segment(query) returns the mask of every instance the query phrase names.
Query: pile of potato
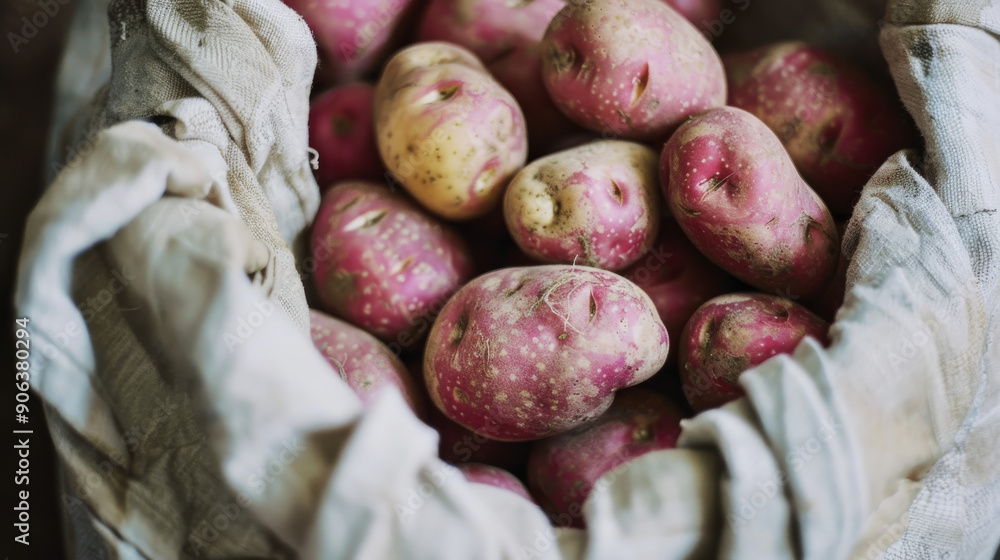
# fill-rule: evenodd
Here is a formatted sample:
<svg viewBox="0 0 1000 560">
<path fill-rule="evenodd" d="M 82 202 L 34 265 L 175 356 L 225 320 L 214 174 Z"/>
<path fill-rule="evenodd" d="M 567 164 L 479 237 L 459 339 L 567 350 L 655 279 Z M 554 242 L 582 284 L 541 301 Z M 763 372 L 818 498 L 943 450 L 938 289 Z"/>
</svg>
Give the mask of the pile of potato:
<svg viewBox="0 0 1000 560">
<path fill-rule="evenodd" d="M 836 56 L 803 43 L 783 43 L 722 58 L 689 20 L 717 14 L 718 2 L 689 0 L 533 0 L 432 0 L 425 6 L 403 0 L 285 0 L 311 24 L 322 54 L 316 81 L 330 87 L 313 98 L 309 142 L 320 153 L 317 177 L 324 194 L 312 235 L 313 280 L 322 310 L 312 313 L 313 340 L 330 365 L 366 402 L 390 384 L 400 390 L 418 415 L 441 433 L 441 458 L 461 466 L 468 479 L 505 488 L 537 501 L 559 526 L 583 526 L 582 504 L 599 476 L 641 454 L 675 446 L 681 418 L 740 397 L 739 374 L 777 354 L 791 352 L 806 335 L 827 343 L 827 329 L 844 296 L 845 264 L 840 254 L 840 230 L 866 181 L 881 163 L 913 140 L 898 98 Z"/>
</svg>

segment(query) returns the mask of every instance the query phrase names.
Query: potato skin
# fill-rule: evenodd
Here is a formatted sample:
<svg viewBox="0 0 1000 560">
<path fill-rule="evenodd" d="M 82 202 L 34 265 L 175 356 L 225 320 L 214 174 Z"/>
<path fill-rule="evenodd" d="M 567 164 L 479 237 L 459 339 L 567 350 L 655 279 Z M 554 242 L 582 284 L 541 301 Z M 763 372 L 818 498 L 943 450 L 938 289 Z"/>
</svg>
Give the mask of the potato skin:
<svg viewBox="0 0 1000 560">
<path fill-rule="evenodd" d="M 367 180 L 378 181 L 383 178 L 384 170 L 376 146 L 373 116 L 374 86 L 362 83 L 354 83 L 330 89 L 316 97 L 311 103 L 308 123 L 310 146 L 319 153 L 319 167 L 314 174 L 322 192 L 336 182 L 350 180 Z"/>
<path fill-rule="evenodd" d="M 753 115 L 739 109 L 726 107 L 708 111 L 689 120 L 667 141 L 661 157 L 661 181 L 670 210 L 685 233 L 698 249 L 717 265 L 746 283 L 763 291 L 810 299 L 823 291 L 835 274 L 839 256 L 839 241 L 834 222 L 827 208 L 813 190 L 801 179 L 774 133 Z"/>
<path fill-rule="evenodd" d="M 455 221 L 483 216 L 498 204 L 504 187 L 526 161 L 527 141 L 524 116 L 514 98 L 493 79 L 479 60 L 466 49 L 445 43 L 431 42 L 417 44 L 400 51 L 389 61 L 376 88 L 374 107 L 375 123 L 379 152 L 386 167 L 423 206 L 438 215 Z"/>
<path fill-rule="evenodd" d="M 506 224 L 513 239 L 528 256 L 544 262 L 578 264 L 609 270 L 619 270 L 633 263 L 651 247 L 659 228 L 660 221 L 658 171 L 658 155 L 651 149 L 638 143 L 608 140 L 596 142 L 547 156 L 528 165 L 515 176 L 506 190 L 503 206 Z"/>
<path fill-rule="evenodd" d="M 726 103 L 726 84 L 721 60 L 708 41 L 686 20 L 661 0 L 590 0 L 568 4 L 551 21 L 542 41 L 543 54 L 542 69 L 544 83 L 557 106 L 576 123 L 595 131 L 630 139 L 662 141 L 688 116 Z"/>
<path fill-rule="evenodd" d="M 331 366 L 358 396 L 365 407 L 369 406 L 384 388 L 395 385 L 416 415 L 423 417 L 425 413 L 423 397 L 405 365 L 391 350 L 370 334 L 354 326 L 315 310 L 310 310 L 310 330 L 313 343 Z"/>
<path fill-rule="evenodd" d="M 845 61 L 816 47 L 796 42 L 787 42 L 763 47 L 746 53 L 730 55 L 724 58 L 729 86 L 729 104 L 751 112 L 776 133 L 803 177 L 823 199 L 835 215 L 846 216 L 850 214 L 863 186 L 887 158 L 910 144 L 909 128 L 903 116 L 901 101 L 888 90 L 876 86 L 868 77 Z"/>
<path fill-rule="evenodd" d="M 550 515 L 554 525 L 586 528 L 580 512 L 595 483 L 601 476 L 627 462 L 653 451 L 674 448 L 681 431 L 680 422 L 683 417 L 681 409 L 661 395 L 639 388 L 622 390 L 608 411 L 594 422 L 567 433 L 535 442 L 529 455 L 527 475 L 530 489 L 541 505 Z"/>
<path fill-rule="evenodd" d="M 695 412 L 720 406 L 743 395 L 744 391 L 737 383 L 738 377 L 745 371 L 778 354 L 790 354 L 804 337 L 811 336 L 826 345 L 829 324 L 802 306 L 787 299 L 765 294 L 745 292 L 725 295 L 712 299 L 697 310 L 684 329 L 679 346 L 680 371 L 684 394 Z"/>
<path fill-rule="evenodd" d="M 434 310 L 473 274 L 472 262 L 464 242 L 451 230 L 427 215 L 407 199 L 380 185 L 359 181 L 337 184 L 323 196 L 312 234 L 312 255 L 315 262 L 314 278 L 319 296 L 324 308 L 394 345 L 406 348 L 426 334 Z"/>
<path fill-rule="evenodd" d="M 665 363 L 669 337 L 648 296 L 628 280 L 607 271 L 580 266 L 548 265 L 496 270 L 472 280 L 449 300 L 433 325 L 424 353 L 424 375 L 428 392 L 435 405 L 451 419 L 484 436 L 503 441 L 523 441 L 558 434 L 597 417 L 610 406 L 616 390 L 636 384 L 654 375 Z"/>
<path fill-rule="evenodd" d="M 492 486 L 512 492 L 534 503 L 534 501 L 525 486 L 511 473 L 503 469 L 490 465 L 478 463 L 464 463 L 457 466 L 467 480 L 471 482 Z"/>
</svg>

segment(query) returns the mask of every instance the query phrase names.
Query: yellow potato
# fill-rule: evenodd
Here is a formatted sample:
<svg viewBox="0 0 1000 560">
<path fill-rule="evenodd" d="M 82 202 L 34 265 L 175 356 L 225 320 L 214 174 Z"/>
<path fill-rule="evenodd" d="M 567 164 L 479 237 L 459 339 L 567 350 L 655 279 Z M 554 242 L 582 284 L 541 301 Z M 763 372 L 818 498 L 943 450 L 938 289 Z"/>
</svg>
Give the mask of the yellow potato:
<svg viewBox="0 0 1000 560">
<path fill-rule="evenodd" d="M 376 88 L 374 106 L 376 133 L 380 155 L 392 176 L 428 210 L 447 219 L 462 220 L 482 216 L 497 206 L 506 183 L 524 165 L 527 153 L 527 137 L 523 114 L 513 97 L 489 75 L 482 63 L 469 51 L 447 43 L 431 42 L 414 45 L 397 53 L 388 63 Z"/>
</svg>

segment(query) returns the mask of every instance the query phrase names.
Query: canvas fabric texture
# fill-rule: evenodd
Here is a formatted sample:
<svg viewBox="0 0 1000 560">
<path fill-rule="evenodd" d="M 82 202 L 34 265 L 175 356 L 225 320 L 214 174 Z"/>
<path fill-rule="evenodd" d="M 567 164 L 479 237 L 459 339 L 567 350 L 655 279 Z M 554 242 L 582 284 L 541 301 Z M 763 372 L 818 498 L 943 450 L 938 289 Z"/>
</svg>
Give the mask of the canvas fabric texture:
<svg viewBox="0 0 1000 560">
<path fill-rule="evenodd" d="M 925 150 L 898 153 L 868 183 L 842 241 L 850 262 L 847 296 L 825 349 L 811 340 L 741 376 L 748 397 L 685 421 L 681 449 L 648 454 L 606 475 L 584 505 L 589 530 L 553 529 L 539 509 L 512 493 L 469 482 L 436 457 L 436 433 L 416 419 L 398 393 L 390 391 L 367 410 L 313 348 L 307 330 L 305 238 L 319 201 L 307 144 L 308 96 L 317 54 L 303 20 L 276 0 L 113 0 L 80 0 L 63 63 L 51 146 L 54 179 L 28 220 L 15 297 L 19 315 L 31 318 L 33 388 L 42 399 L 66 481 L 63 501 L 72 555 L 79 558 L 565 559 L 646 558 L 991 558 L 1000 541 L 1000 171 L 1000 2 L 889 1 L 878 38 L 891 75 L 925 142 Z M 817 2 L 829 16 L 866 13 L 857 0 Z"/>
</svg>

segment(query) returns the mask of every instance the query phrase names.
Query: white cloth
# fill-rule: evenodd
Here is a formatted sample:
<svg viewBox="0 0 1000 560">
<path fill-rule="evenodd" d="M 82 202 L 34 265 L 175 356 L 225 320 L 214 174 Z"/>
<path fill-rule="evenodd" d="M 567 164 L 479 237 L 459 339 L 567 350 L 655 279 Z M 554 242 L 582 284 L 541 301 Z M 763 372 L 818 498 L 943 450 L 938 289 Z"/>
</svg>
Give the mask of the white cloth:
<svg viewBox="0 0 1000 560">
<path fill-rule="evenodd" d="M 775 358 L 743 376 L 749 397 L 685 422 L 683 449 L 649 454 L 605 476 L 584 507 L 590 530 L 551 530 L 540 510 L 513 494 L 468 482 L 436 457 L 436 437 L 392 391 L 367 411 L 310 345 L 303 284 L 294 262 L 319 198 L 308 168 L 305 121 L 315 50 L 303 21 L 276 0 L 118 0 L 109 7 L 112 75 L 90 107 L 70 108 L 72 80 L 61 79 L 59 122 L 79 130 L 75 153 L 29 217 L 16 297 L 19 313 L 32 319 L 32 386 L 45 401 L 53 437 L 70 483 L 66 515 L 94 529 L 108 558 L 680 558 L 692 556 L 730 558 L 990 558 L 1000 541 L 1000 295 L 1000 65 L 1000 6 L 994 1 L 890 1 L 880 40 L 894 79 L 927 144 L 926 153 L 897 153 L 871 180 L 848 227 L 849 291 L 827 351 L 806 340 L 793 355 Z M 82 0 L 75 21 L 94 23 L 99 1 Z M 75 30 L 69 44 L 93 39 Z"/>
</svg>

